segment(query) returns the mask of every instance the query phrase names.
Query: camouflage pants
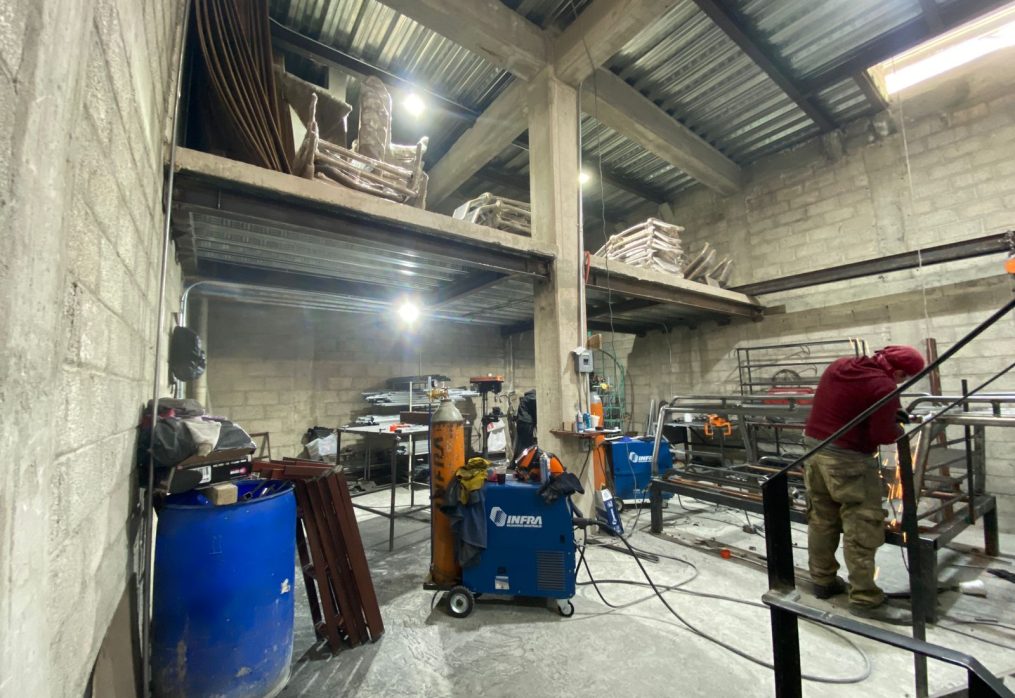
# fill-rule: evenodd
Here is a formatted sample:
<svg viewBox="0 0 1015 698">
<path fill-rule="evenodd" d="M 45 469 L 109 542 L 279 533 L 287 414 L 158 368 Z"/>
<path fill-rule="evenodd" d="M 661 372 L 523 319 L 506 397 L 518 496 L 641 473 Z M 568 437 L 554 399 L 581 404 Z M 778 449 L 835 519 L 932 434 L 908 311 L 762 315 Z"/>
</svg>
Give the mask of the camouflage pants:
<svg viewBox="0 0 1015 698">
<path fill-rule="evenodd" d="M 807 460 L 805 467 L 805 481 L 808 497 L 808 536 L 809 568 L 813 581 L 820 585 L 832 584 L 840 567 L 835 557 L 841 533 L 844 541 L 844 557 L 849 574 L 849 602 L 855 604 L 873 606 L 882 603 L 885 595 L 875 582 L 875 554 L 885 540 L 884 513 L 882 506 L 882 490 L 879 472 L 874 459 L 860 454 L 855 458 L 838 454 L 818 454 Z"/>
</svg>

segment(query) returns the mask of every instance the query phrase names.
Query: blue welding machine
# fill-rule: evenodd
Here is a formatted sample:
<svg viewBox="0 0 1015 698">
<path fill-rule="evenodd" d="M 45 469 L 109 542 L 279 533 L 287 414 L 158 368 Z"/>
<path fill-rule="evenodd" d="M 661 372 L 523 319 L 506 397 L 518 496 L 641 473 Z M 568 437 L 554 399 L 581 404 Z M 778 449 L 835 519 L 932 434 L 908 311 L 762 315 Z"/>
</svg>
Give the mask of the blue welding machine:
<svg viewBox="0 0 1015 698">
<path fill-rule="evenodd" d="M 472 611 L 475 595 L 483 594 L 556 599 L 559 612 L 567 618 L 573 614 L 574 608 L 569 599 L 575 594 L 575 545 L 571 508 L 566 496 L 547 504 L 539 493 L 539 485 L 509 480 L 504 483 L 489 482 L 484 486 L 487 547 L 480 555 L 478 563 L 462 570 L 462 586 L 455 587 L 448 593 L 448 606 L 452 616 L 465 617 Z"/>
<path fill-rule="evenodd" d="M 648 495 L 647 486 L 652 477 L 652 466 L 653 438 L 635 438 L 623 437 L 619 439 L 607 441 L 615 488 L 614 495 L 618 500 L 637 501 L 647 499 Z M 663 473 L 672 468 L 672 458 L 667 440 L 662 437 L 658 459 L 658 473 Z M 668 499 L 670 492 L 663 495 Z"/>
</svg>

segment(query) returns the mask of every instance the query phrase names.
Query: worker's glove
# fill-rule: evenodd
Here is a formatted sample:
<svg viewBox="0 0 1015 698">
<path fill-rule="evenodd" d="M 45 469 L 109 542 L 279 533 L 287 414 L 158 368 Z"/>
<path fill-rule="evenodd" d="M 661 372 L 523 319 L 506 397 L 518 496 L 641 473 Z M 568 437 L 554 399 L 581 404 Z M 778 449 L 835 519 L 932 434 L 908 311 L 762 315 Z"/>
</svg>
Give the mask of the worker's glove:
<svg viewBox="0 0 1015 698">
<path fill-rule="evenodd" d="M 896 414 L 896 421 L 902 424 L 909 424 L 911 420 L 909 413 L 903 409 L 899 409 Z"/>
</svg>

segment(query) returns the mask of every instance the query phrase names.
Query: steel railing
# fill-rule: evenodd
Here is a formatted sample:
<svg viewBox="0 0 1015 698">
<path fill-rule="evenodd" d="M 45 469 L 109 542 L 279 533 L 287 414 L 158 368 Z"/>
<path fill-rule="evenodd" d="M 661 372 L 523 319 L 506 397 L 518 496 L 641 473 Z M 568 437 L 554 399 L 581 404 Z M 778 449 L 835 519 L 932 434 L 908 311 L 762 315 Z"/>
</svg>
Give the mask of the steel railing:
<svg viewBox="0 0 1015 698">
<path fill-rule="evenodd" d="M 776 695 L 789 697 L 802 696 L 798 618 L 802 616 L 810 620 L 859 634 L 913 652 L 917 696 L 927 696 L 927 657 L 965 667 L 968 671 L 969 696 L 1009 696 L 1013 695 L 975 659 L 926 642 L 924 609 L 918 604 L 913 605 L 913 638 L 804 606 L 795 601 L 796 583 L 790 520 L 789 472 L 857 426 L 885 405 L 896 399 L 920 380 L 936 369 L 1015 308 L 1013 298 L 917 374 L 898 386 L 893 392 L 880 399 L 821 442 L 768 478 L 762 485 L 769 591 L 763 598 L 770 607 Z M 902 526 L 909 558 L 910 588 L 915 589 L 924 583 L 919 577 L 921 553 L 909 438 L 901 438 L 897 443 L 903 494 Z M 927 417 L 916 429 L 921 429 L 949 410 L 983 389 L 1013 367 L 1014 363 L 981 385 Z"/>
</svg>

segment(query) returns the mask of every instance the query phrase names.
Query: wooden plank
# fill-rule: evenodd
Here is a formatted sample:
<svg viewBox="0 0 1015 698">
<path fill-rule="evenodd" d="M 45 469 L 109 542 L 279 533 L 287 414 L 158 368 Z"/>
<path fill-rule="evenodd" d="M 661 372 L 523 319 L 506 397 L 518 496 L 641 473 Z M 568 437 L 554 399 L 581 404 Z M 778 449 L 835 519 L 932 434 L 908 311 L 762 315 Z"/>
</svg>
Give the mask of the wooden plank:
<svg viewBox="0 0 1015 698">
<path fill-rule="evenodd" d="M 342 566 L 336 541 L 326 515 L 326 505 L 322 500 L 317 479 L 304 483 L 311 503 L 310 511 L 316 524 L 326 563 L 326 574 L 328 581 L 328 587 L 334 597 L 343 620 L 343 626 L 349 645 L 356 646 L 365 641 L 363 623 L 358 606 L 350 595 L 348 587 L 342 583 Z"/>
<path fill-rule="evenodd" d="M 347 626 L 351 624 L 356 626 L 356 632 L 362 641 L 367 641 L 369 637 L 362 613 L 362 605 L 349 566 L 345 532 L 336 513 L 332 496 L 327 483 L 331 475 L 313 480 L 309 484 L 316 487 L 323 509 L 324 516 L 328 526 L 337 562 L 337 568 L 329 570 L 333 584 L 340 585 L 345 596 L 351 605 L 347 618 Z"/>
<path fill-rule="evenodd" d="M 374 586 L 367 561 L 365 551 L 356 521 L 347 481 L 343 475 L 336 473 L 327 479 L 335 507 L 347 533 L 347 550 L 351 569 L 362 604 L 364 616 L 367 622 L 372 641 L 376 641 L 385 631 Z"/>
<path fill-rule="evenodd" d="M 332 652 L 338 652 L 343 648 L 342 633 L 343 622 L 335 598 L 331 593 L 327 577 L 327 568 L 326 557 L 319 534 L 320 530 L 316 520 L 312 513 L 312 504 L 310 500 L 306 483 L 300 479 L 294 482 L 298 504 L 303 514 L 302 520 L 305 530 L 313 564 L 313 573 L 325 621 L 325 634 Z"/>
<path fill-rule="evenodd" d="M 298 556 L 306 590 L 313 623 L 316 635 L 321 639 L 327 639 L 323 616 L 314 573 L 314 567 L 307 543 L 302 516 L 298 514 L 296 532 L 296 544 Z"/>
</svg>

